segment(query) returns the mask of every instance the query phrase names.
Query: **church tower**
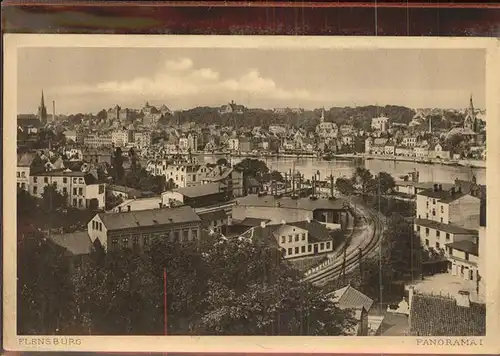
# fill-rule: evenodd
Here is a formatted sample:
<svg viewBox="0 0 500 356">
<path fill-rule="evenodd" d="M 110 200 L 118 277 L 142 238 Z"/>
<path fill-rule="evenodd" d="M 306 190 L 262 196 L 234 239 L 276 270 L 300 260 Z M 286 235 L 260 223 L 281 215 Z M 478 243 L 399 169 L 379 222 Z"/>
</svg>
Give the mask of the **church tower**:
<svg viewBox="0 0 500 356">
<path fill-rule="evenodd" d="M 44 126 L 47 122 L 47 110 L 45 106 L 44 99 L 44 95 L 43 90 L 42 90 L 40 106 L 38 108 L 38 112 L 37 117 Z"/>
<path fill-rule="evenodd" d="M 472 96 L 471 94 L 470 99 L 469 108 L 468 108 L 466 116 L 464 122 L 464 128 L 469 129 L 476 133 L 477 129 L 477 120 L 474 109 Z"/>
</svg>

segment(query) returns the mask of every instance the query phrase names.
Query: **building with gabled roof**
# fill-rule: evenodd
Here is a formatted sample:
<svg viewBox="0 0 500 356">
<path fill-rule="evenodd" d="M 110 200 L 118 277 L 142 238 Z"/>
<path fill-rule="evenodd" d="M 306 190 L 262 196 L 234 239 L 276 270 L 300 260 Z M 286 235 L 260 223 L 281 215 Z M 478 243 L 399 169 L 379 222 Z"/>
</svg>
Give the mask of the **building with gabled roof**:
<svg viewBox="0 0 500 356">
<path fill-rule="evenodd" d="M 293 222 L 288 223 L 283 221 L 279 224 L 268 224 L 262 221 L 260 226 L 253 226 L 239 237 L 257 243 L 268 243 L 279 247 L 284 258 L 288 259 L 329 253 L 334 250 L 332 233 L 324 224 L 313 220 L 305 220 L 307 221 Z"/>
<path fill-rule="evenodd" d="M 178 243 L 184 241 L 198 240 L 200 231 L 201 219 L 191 207 L 187 206 L 180 206 L 180 207 L 121 212 L 115 213 L 98 213 L 89 222 L 87 228 L 88 233 L 93 243 L 98 240 L 106 250 L 112 249 L 127 248 L 133 249 L 139 251 L 147 247 L 151 244 L 153 239 L 160 239 L 174 243 Z"/>
<path fill-rule="evenodd" d="M 409 292 L 410 296 L 409 301 L 410 306 L 409 325 L 409 332 L 410 336 L 484 336 L 486 332 L 486 304 L 471 302 L 470 297 L 468 292 L 464 291 L 459 292 L 455 298 L 439 295 L 419 294 L 410 287 Z"/>
</svg>

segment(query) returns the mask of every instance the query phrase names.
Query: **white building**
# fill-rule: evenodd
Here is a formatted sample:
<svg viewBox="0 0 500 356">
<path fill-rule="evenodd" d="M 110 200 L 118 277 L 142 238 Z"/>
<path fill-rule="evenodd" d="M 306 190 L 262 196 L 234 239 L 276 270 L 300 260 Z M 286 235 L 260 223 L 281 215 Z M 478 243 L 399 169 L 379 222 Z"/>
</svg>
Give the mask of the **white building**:
<svg viewBox="0 0 500 356">
<path fill-rule="evenodd" d="M 383 132 L 387 131 L 389 127 L 389 118 L 382 116 L 380 116 L 382 117 L 372 118 L 371 127 L 373 130 L 377 130 Z"/>
<path fill-rule="evenodd" d="M 105 204 L 105 185 L 97 183 L 95 177 L 90 174 L 82 172 L 75 172 L 68 170 L 56 171 L 38 173 L 30 176 L 29 190 L 30 194 L 41 199 L 45 187 L 53 184 L 60 193 L 67 196 L 67 204 L 73 207 L 81 209 L 87 208 L 91 206 L 91 199 L 97 199 L 97 208 L 104 208 Z"/>
</svg>

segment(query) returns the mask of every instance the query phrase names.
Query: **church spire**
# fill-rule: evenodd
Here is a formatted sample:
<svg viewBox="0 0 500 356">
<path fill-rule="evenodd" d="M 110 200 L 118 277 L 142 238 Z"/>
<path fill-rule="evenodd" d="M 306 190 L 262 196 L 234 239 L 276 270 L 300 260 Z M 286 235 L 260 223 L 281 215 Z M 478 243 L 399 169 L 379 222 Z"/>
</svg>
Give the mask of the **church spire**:
<svg viewBox="0 0 500 356">
<path fill-rule="evenodd" d="M 47 122 L 47 110 L 45 106 L 44 99 L 44 94 L 42 89 L 41 100 L 40 105 L 38 109 L 38 118 L 44 126 Z"/>
<path fill-rule="evenodd" d="M 41 100 L 40 107 L 43 107 L 41 108 L 45 107 L 44 100 L 44 93 L 42 89 L 41 96 Z"/>
</svg>

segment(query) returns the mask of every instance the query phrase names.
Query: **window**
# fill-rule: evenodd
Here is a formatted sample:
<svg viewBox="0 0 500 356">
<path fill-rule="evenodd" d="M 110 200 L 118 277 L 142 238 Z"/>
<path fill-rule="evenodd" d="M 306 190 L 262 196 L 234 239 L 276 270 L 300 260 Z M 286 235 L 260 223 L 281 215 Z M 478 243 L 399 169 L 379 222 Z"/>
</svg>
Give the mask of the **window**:
<svg viewBox="0 0 500 356">
<path fill-rule="evenodd" d="M 20 188 L 20 183 L 17 183 L 17 187 Z"/>
<path fill-rule="evenodd" d="M 442 224 L 443 222 L 443 218 L 441 216 L 440 221 Z"/>
<path fill-rule="evenodd" d="M 48 183 L 48 177 L 44 177 L 44 183 Z"/>
<path fill-rule="evenodd" d="M 77 178 L 73 178 L 73 183 L 77 183 Z"/>
<path fill-rule="evenodd" d="M 426 214 L 426 219 L 430 218 L 429 217 L 429 214 L 427 212 Z"/>
<path fill-rule="evenodd" d="M 467 252 L 465 252 L 465 258 L 468 262 L 469 258 L 469 253 Z"/>
<path fill-rule="evenodd" d="M 193 181 L 196 181 L 196 175 L 194 173 L 193 177 Z"/>
<path fill-rule="evenodd" d="M 79 183 L 84 183 L 84 182 L 83 178 L 79 178 Z"/>
<path fill-rule="evenodd" d="M 76 198 L 74 199 L 73 200 L 73 206 L 75 206 L 76 208 L 77 202 Z"/>
<path fill-rule="evenodd" d="M 102 231 L 102 223 L 98 223 L 99 225 L 99 231 Z"/>
<path fill-rule="evenodd" d="M 419 213 L 418 218 L 421 219 L 421 215 Z"/>
<path fill-rule="evenodd" d="M 292 255 L 293 254 L 292 249 L 293 248 L 288 248 L 288 255 Z"/>
<path fill-rule="evenodd" d="M 145 247 L 149 245 L 149 236 L 143 236 L 143 246 Z"/>
<path fill-rule="evenodd" d="M 17 178 L 20 178 L 20 172 L 17 172 Z"/>
<path fill-rule="evenodd" d="M 196 229 L 192 229 L 191 233 L 192 239 L 197 240 L 198 236 L 198 230 Z"/>
<path fill-rule="evenodd" d="M 427 239 L 425 239 L 425 245 L 428 246 L 429 246 L 429 240 Z"/>
<path fill-rule="evenodd" d="M 417 232 L 420 232 L 420 226 L 417 226 Z"/>
<path fill-rule="evenodd" d="M 133 239 L 133 245 L 134 249 L 137 249 L 139 246 L 139 236 L 134 236 Z"/>
<path fill-rule="evenodd" d="M 429 207 L 429 201 L 426 202 L 426 207 Z"/>
<path fill-rule="evenodd" d="M 37 194 L 37 188 L 35 185 L 33 188 L 33 194 Z"/>
<path fill-rule="evenodd" d="M 181 176 L 181 181 L 184 181 L 184 176 Z"/>
<path fill-rule="evenodd" d="M 118 239 L 117 238 L 113 238 L 112 241 L 112 245 L 115 250 L 116 248 L 118 243 Z"/>
<path fill-rule="evenodd" d="M 436 231 L 436 235 L 438 239 L 440 236 L 440 231 Z"/>
<path fill-rule="evenodd" d="M 321 243 L 320 245 L 320 249 L 323 250 L 324 248 L 324 243 Z"/>
<path fill-rule="evenodd" d="M 79 195 L 83 195 L 83 188 L 78 188 L 78 193 Z"/>
<path fill-rule="evenodd" d="M 312 252 L 312 245 L 308 245 L 308 252 Z"/>
<path fill-rule="evenodd" d="M 83 207 L 83 200 L 81 199 L 78 200 L 78 205 L 79 207 Z"/>
<path fill-rule="evenodd" d="M 281 236 L 281 242 L 282 244 L 286 243 L 286 237 L 285 236 Z"/>
<path fill-rule="evenodd" d="M 299 247 L 295 247 L 295 254 L 298 254 L 299 252 Z"/>
<path fill-rule="evenodd" d="M 92 221 L 92 229 L 95 230 L 96 230 L 95 224 L 97 223 L 93 220 Z"/>
<path fill-rule="evenodd" d="M 435 216 L 436 214 L 436 212 L 434 208 L 432 211 L 432 215 Z"/>
<path fill-rule="evenodd" d="M 444 211 L 444 207 L 442 204 L 440 208 L 441 212 L 442 214 Z"/>
<path fill-rule="evenodd" d="M 21 177 L 24 178 L 26 177 L 25 172 L 21 172 Z"/>
<path fill-rule="evenodd" d="M 66 184 L 67 183 L 67 179 L 65 176 L 63 179 L 63 183 Z"/>
<path fill-rule="evenodd" d="M 326 244 L 326 248 L 329 249 L 330 249 L 330 242 L 327 242 Z"/>
<path fill-rule="evenodd" d="M 435 206 L 436 203 L 436 199 L 433 199 L 433 203 Z"/>
<path fill-rule="evenodd" d="M 440 243 L 436 242 L 436 248 L 439 249 L 440 249 Z"/>
<path fill-rule="evenodd" d="M 100 184 L 98 190 L 99 188 L 98 193 L 99 194 L 103 194 L 104 192 L 104 185 Z"/>
<path fill-rule="evenodd" d="M 446 233 L 446 240 L 448 241 L 450 238 L 450 234 L 448 233 Z"/>
<path fill-rule="evenodd" d="M 122 248 L 127 248 L 128 246 L 128 238 L 122 238 Z"/>
<path fill-rule="evenodd" d="M 299 234 L 295 234 L 295 240 L 296 242 L 299 241 Z"/>
<path fill-rule="evenodd" d="M 183 233 L 183 240 L 186 241 L 189 239 L 189 230 L 184 230 Z"/>
<path fill-rule="evenodd" d="M 288 242 L 292 242 L 292 235 L 288 235 Z"/>
<path fill-rule="evenodd" d="M 304 253 L 305 253 L 305 246 L 302 246 L 301 248 L 301 252 Z"/>
<path fill-rule="evenodd" d="M 302 241 L 305 241 L 306 234 L 304 233 L 302 233 Z"/>
<path fill-rule="evenodd" d="M 73 188 L 73 195 L 77 195 L 77 188 Z"/>
<path fill-rule="evenodd" d="M 428 235 L 429 235 L 429 228 L 426 228 L 425 230 L 425 234 Z"/>
<path fill-rule="evenodd" d="M 37 177 L 33 177 L 33 182 L 36 183 L 37 183 Z"/>
</svg>

